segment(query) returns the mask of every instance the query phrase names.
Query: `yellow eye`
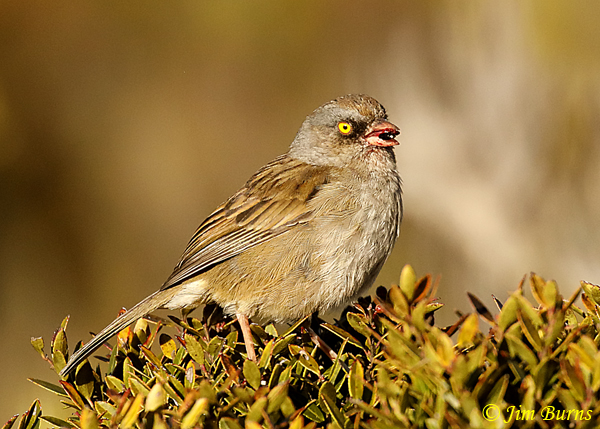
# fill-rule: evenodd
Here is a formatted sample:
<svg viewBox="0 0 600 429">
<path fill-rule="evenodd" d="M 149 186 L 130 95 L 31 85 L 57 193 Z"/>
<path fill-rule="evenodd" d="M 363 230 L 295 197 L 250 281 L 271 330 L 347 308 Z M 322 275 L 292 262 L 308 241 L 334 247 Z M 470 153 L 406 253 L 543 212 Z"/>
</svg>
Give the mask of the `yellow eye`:
<svg viewBox="0 0 600 429">
<path fill-rule="evenodd" d="M 338 125 L 338 129 L 342 134 L 346 135 L 352 132 L 352 125 L 347 122 L 339 122 Z"/>
</svg>

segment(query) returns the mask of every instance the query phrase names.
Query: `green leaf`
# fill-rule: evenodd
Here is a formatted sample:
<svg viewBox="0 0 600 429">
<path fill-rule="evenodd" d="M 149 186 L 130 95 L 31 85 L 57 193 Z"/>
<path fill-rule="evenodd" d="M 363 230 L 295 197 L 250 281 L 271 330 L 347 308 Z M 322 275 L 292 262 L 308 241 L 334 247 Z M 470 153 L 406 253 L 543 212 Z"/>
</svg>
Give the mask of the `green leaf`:
<svg viewBox="0 0 600 429">
<path fill-rule="evenodd" d="M 407 301 L 410 302 L 412 301 L 414 295 L 416 282 L 416 275 L 414 269 L 409 265 L 405 265 L 401 272 L 399 283 L 399 287 Z"/>
<path fill-rule="evenodd" d="M 181 429 L 190 429 L 196 426 L 202 414 L 206 413 L 209 407 L 209 400 L 206 398 L 199 398 L 194 404 L 188 413 L 184 417 L 181 422 Z"/>
<path fill-rule="evenodd" d="M 504 331 L 508 329 L 508 327 L 517 322 L 517 312 L 519 308 L 519 304 L 517 300 L 514 296 L 511 296 L 506 302 L 503 307 L 499 317 L 498 324 L 499 328 Z"/>
<path fill-rule="evenodd" d="M 505 338 L 508 344 L 509 350 L 512 357 L 518 356 L 522 361 L 528 364 L 530 368 L 534 368 L 538 364 L 538 360 L 536 355 L 518 338 L 510 334 L 506 334 Z"/>
<path fill-rule="evenodd" d="M 149 349 L 141 345 L 140 349 L 141 351 L 148 361 L 158 368 L 161 368 L 161 363 L 157 356 Z"/>
<path fill-rule="evenodd" d="M 231 331 L 226 337 L 225 346 L 230 349 L 235 349 L 238 343 L 238 332 L 236 331 Z"/>
<path fill-rule="evenodd" d="M 169 377 L 169 382 L 168 382 L 163 386 L 166 392 L 171 399 L 179 406 L 184 402 L 184 399 L 182 395 L 171 385 L 172 377 Z"/>
<path fill-rule="evenodd" d="M 268 402 L 267 409 L 267 413 L 270 414 L 278 410 L 284 401 L 287 397 L 287 394 L 289 385 L 289 381 L 287 381 L 274 387 L 269 393 L 267 397 Z"/>
<path fill-rule="evenodd" d="M 19 423 L 19 429 L 35 429 L 39 428 L 40 423 L 39 422 L 41 414 L 41 406 L 39 400 L 36 399 L 32 404 L 27 412 L 24 413 Z"/>
<path fill-rule="evenodd" d="M 219 426 L 218 424 L 219 429 L 242 429 L 241 425 L 235 419 L 228 417 L 224 417 L 219 420 Z"/>
<path fill-rule="evenodd" d="M 520 311 L 524 313 L 528 318 L 537 330 L 545 324 L 538 310 L 534 308 L 530 302 L 522 295 L 519 293 L 513 295 L 518 300 L 519 306 Z"/>
<path fill-rule="evenodd" d="M 120 425 L 120 427 L 125 429 L 132 428 L 135 426 L 138 420 L 138 416 L 142 410 L 142 404 L 144 400 L 144 396 L 138 394 L 133 400 Z"/>
<path fill-rule="evenodd" d="M 312 316 L 310 315 L 308 315 L 303 318 L 299 320 L 291 326 L 290 327 L 282 336 L 283 337 L 285 337 L 291 334 L 309 318 Z"/>
<path fill-rule="evenodd" d="M 268 402 L 267 397 L 261 397 L 256 400 L 252 405 L 246 417 L 246 421 L 251 421 L 258 422 L 262 421 L 263 417 L 263 411 L 266 407 Z"/>
<path fill-rule="evenodd" d="M 156 383 L 152 388 L 148 394 L 146 400 L 144 409 L 149 412 L 153 412 L 157 410 L 166 404 L 166 393 L 161 383 Z"/>
<path fill-rule="evenodd" d="M 584 399 L 584 395 L 586 391 L 586 385 L 583 379 L 582 380 L 581 370 L 574 367 L 569 362 L 565 360 L 561 360 L 560 364 L 562 377 L 563 380 L 569 388 L 570 393 L 577 401 L 581 403 Z"/>
<path fill-rule="evenodd" d="M 279 355 L 283 350 L 287 349 L 288 345 L 295 340 L 296 336 L 295 334 L 291 334 L 287 336 L 277 339 L 274 344 L 272 354 L 275 355 Z"/>
<path fill-rule="evenodd" d="M 276 327 L 272 324 L 268 324 L 265 328 L 265 332 L 274 337 L 278 337 L 278 333 Z"/>
<path fill-rule="evenodd" d="M 349 312 L 347 315 L 347 320 L 354 330 L 355 330 L 360 334 L 366 337 L 370 337 L 372 334 L 372 332 L 368 325 L 368 321 L 367 321 L 366 317 L 356 313 Z"/>
<path fill-rule="evenodd" d="M 66 360 L 65 356 L 61 351 L 57 350 L 52 353 L 52 359 L 54 368 L 56 372 L 57 373 L 61 373 L 60 372 L 66 365 Z"/>
<path fill-rule="evenodd" d="M 273 351 L 274 343 L 274 339 L 272 339 L 266 344 L 261 356 L 258 366 L 260 367 L 258 368 L 263 368 L 267 367 L 271 359 Z"/>
<path fill-rule="evenodd" d="M 504 400 L 504 396 L 507 390 L 509 383 L 510 379 L 509 374 L 506 374 L 500 378 L 495 384 L 488 396 L 486 403 L 491 404 L 500 404 Z"/>
<path fill-rule="evenodd" d="M 476 312 L 487 322 L 492 326 L 496 324 L 494 317 L 492 314 L 479 298 L 472 294 L 467 291 L 467 295 L 473 306 Z"/>
<path fill-rule="evenodd" d="M 117 392 L 123 392 L 125 389 L 125 383 L 116 377 L 115 377 L 111 375 L 107 375 L 105 378 L 106 383 L 109 388 L 116 391 Z"/>
<path fill-rule="evenodd" d="M 33 383 L 47 390 L 60 396 L 67 397 L 68 397 L 62 387 L 42 380 L 30 378 L 28 380 Z"/>
<path fill-rule="evenodd" d="M 117 410 L 113 405 L 107 402 L 103 401 L 98 401 L 94 403 L 97 414 L 102 414 L 104 418 L 108 418 L 110 419 L 116 414 Z"/>
<path fill-rule="evenodd" d="M 312 421 L 317 423 L 321 423 L 325 421 L 325 416 L 317 404 L 318 403 L 314 400 L 306 405 L 302 413 L 302 415 L 306 417 Z"/>
<path fill-rule="evenodd" d="M 40 420 L 42 420 L 54 426 L 61 428 L 76 428 L 76 426 L 71 423 L 56 417 L 48 416 L 40 416 Z"/>
<path fill-rule="evenodd" d="M 35 350 L 40 354 L 42 358 L 46 358 L 46 355 L 44 351 L 44 341 L 42 337 L 31 337 L 31 343 Z"/>
<path fill-rule="evenodd" d="M 81 429 L 99 429 L 97 417 L 95 412 L 88 408 L 84 408 L 81 413 L 80 422 Z"/>
<path fill-rule="evenodd" d="M 79 393 L 80 393 L 89 401 L 91 398 L 94 391 L 95 379 L 91 366 L 87 360 L 82 363 L 84 364 L 79 365 L 76 371 L 75 378 L 75 385 Z"/>
<path fill-rule="evenodd" d="M 348 379 L 348 387 L 351 398 L 359 400 L 362 399 L 363 393 L 363 387 L 365 382 L 364 377 L 364 371 L 361 363 L 357 360 L 355 360 L 352 365 Z"/>
<path fill-rule="evenodd" d="M 64 331 L 61 327 L 56 333 L 54 337 L 51 345 L 52 353 L 60 352 L 63 357 L 67 357 L 68 350 L 67 339 Z"/>
<path fill-rule="evenodd" d="M 80 410 L 84 409 L 86 405 L 84 400 L 74 387 L 74 386 L 67 382 L 63 381 L 59 381 L 66 393 L 73 402 L 76 407 Z"/>
<path fill-rule="evenodd" d="M 243 373 L 244 377 L 250 386 L 256 390 L 260 387 L 261 383 L 261 373 L 259 368 L 257 364 L 250 360 L 245 360 L 243 366 Z"/>
<path fill-rule="evenodd" d="M 199 365 L 203 365 L 205 361 L 204 349 L 202 347 L 201 343 L 192 335 L 185 333 L 184 338 L 187 350 L 193 360 L 197 362 Z"/>
<path fill-rule="evenodd" d="M 404 294 L 401 289 L 397 285 L 393 285 L 388 292 L 388 296 L 393 306 L 395 313 L 400 316 L 406 316 L 409 312 L 409 304 Z"/>
<path fill-rule="evenodd" d="M 543 347 L 541 338 L 537 330 L 531 322 L 527 315 L 519 310 L 517 313 L 518 321 L 521 327 L 523 333 L 534 348 L 537 352 L 541 352 Z"/>
<path fill-rule="evenodd" d="M 111 352 L 108 365 L 107 374 L 111 374 L 115 371 L 117 364 L 118 347 L 115 345 L 114 347 L 113 345 Z"/>
<path fill-rule="evenodd" d="M 122 379 L 124 383 L 126 388 L 130 388 L 129 382 L 129 378 L 131 374 L 133 374 L 134 370 L 133 365 L 131 359 L 128 357 L 124 360 L 123 365 L 123 375 Z"/>
<path fill-rule="evenodd" d="M 321 375 L 318 363 L 316 361 L 305 349 L 301 349 L 301 351 L 298 355 L 298 363 L 305 368 L 310 371 L 319 376 Z"/>
<path fill-rule="evenodd" d="M 17 413 L 16 415 L 14 415 L 3 425 L 2 429 L 11 429 L 14 424 L 19 416 Z"/>
<path fill-rule="evenodd" d="M 61 322 L 61 327 L 63 331 L 66 331 L 67 327 L 70 317 L 68 314 Z"/>
<path fill-rule="evenodd" d="M 164 356 L 170 359 L 170 360 L 174 360 L 177 349 L 177 345 L 175 341 L 167 334 L 161 334 L 159 338 L 159 344 Z"/>
<path fill-rule="evenodd" d="M 292 401 L 289 396 L 286 396 L 280 406 L 280 410 L 283 415 L 287 418 L 288 418 L 293 415 L 296 411 Z"/>
<path fill-rule="evenodd" d="M 458 347 L 465 347 L 473 342 L 475 335 L 480 332 L 479 329 L 479 319 L 477 315 L 473 313 L 468 316 L 463 323 L 460 330 L 458 337 Z"/>
<path fill-rule="evenodd" d="M 335 389 L 331 383 L 325 381 L 319 391 L 319 397 L 320 401 L 323 405 L 327 413 L 331 416 L 333 421 L 341 428 L 345 428 L 345 418 L 342 412 L 338 407 L 336 403 L 337 401 L 336 396 Z"/>
<path fill-rule="evenodd" d="M 177 393 L 178 396 L 183 397 L 185 396 L 186 391 L 184 386 L 179 380 L 179 379 L 172 375 L 168 377 L 168 384 L 164 386 L 168 393 L 170 393 L 168 389 L 167 390 L 167 386 L 173 386 L 173 387 Z M 208 390 L 204 391 L 203 389 L 202 393 L 208 393 Z"/>
<path fill-rule="evenodd" d="M 348 343 L 356 347 L 362 348 L 365 346 L 350 334 L 341 328 L 324 322 L 321 326 L 333 333 L 339 337 L 344 340 L 348 340 Z"/>
</svg>

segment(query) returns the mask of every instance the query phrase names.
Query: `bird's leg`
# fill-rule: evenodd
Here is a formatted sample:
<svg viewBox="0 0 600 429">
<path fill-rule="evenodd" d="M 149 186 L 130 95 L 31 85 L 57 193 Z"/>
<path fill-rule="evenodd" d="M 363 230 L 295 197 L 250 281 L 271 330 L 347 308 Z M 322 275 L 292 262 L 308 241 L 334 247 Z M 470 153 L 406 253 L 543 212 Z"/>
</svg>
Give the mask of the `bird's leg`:
<svg viewBox="0 0 600 429">
<path fill-rule="evenodd" d="M 309 326 L 307 329 L 311 339 L 315 345 L 321 349 L 334 363 L 337 358 L 337 353 L 326 344 L 313 329 Z"/>
<path fill-rule="evenodd" d="M 318 312 L 314 312 L 309 319 L 303 323 L 303 327 L 310 336 L 312 342 L 320 349 L 334 362 L 337 358 L 337 353 L 326 344 L 325 342 L 315 331 L 319 326 L 322 321 L 318 316 Z M 313 326 L 315 327 L 313 330 Z"/>
<path fill-rule="evenodd" d="M 247 353 L 248 358 L 252 361 L 256 362 L 256 355 L 248 318 L 247 316 L 241 313 L 236 313 L 236 316 L 241 328 Z"/>
</svg>

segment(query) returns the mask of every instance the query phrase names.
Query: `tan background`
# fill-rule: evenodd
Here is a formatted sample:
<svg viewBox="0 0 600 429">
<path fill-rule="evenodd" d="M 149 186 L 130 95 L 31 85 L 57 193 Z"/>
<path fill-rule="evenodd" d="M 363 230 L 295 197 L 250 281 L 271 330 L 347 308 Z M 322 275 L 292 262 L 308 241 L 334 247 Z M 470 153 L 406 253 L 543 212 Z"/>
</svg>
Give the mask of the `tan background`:
<svg viewBox="0 0 600 429">
<path fill-rule="evenodd" d="M 442 317 L 451 320 L 453 308 L 469 310 L 464 291 L 471 290 L 491 306 L 490 292 L 503 300 L 528 270 L 557 279 L 565 292 L 571 292 L 582 278 L 600 284 L 600 7 L 593 1 L 412 2 L 282 1 L 156 2 L 128 1 L 47 2 L 14 0 L 0 2 L 0 425 L 40 396 L 45 413 L 66 416 L 53 396 L 27 382 L 26 377 L 57 380 L 29 345 L 30 335 L 49 339 L 65 314 L 73 316 L 68 333 L 72 345 L 112 319 L 122 305 L 128 307 L 157 288 L 169 274 L 196 225 L 262 165 L 287 149 L 305 115 L 323 102 L 348 92 L 367 92 L 380 100 L 403 131 L 397 159 L 404 179 L 406 216 L 400 240 L 377 283 L 388 285 L 396 280 L 403 264 L 411 263 L 419 273 L 443 274 L 440 296 L 447 305 Z"/>
</svg>

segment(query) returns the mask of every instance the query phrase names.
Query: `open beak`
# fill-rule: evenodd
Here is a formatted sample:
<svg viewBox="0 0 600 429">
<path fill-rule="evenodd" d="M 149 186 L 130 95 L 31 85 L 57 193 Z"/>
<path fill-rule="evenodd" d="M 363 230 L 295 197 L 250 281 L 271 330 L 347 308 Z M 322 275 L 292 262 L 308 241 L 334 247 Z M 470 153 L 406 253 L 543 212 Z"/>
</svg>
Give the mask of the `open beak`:
<svg viewBox="0 0 600 429">
<path fill-rule="evenodd" d="M 385 121 L 380 121 L 371 125 L 364 138 L 367 143 L 372 146 L 387 147 L 394 146 L 399 144 L 395 137 L 400 134 L 400 129 L 392 123 Z"/>
</svg>

